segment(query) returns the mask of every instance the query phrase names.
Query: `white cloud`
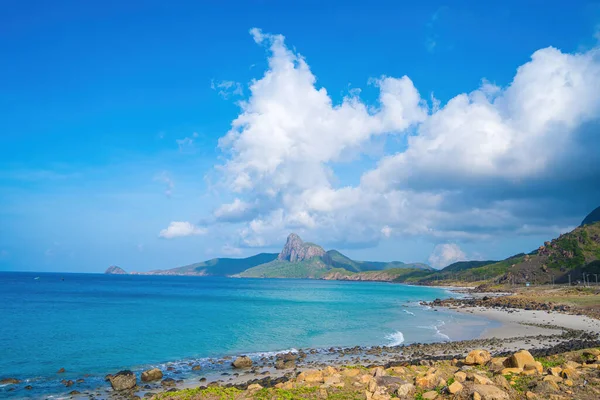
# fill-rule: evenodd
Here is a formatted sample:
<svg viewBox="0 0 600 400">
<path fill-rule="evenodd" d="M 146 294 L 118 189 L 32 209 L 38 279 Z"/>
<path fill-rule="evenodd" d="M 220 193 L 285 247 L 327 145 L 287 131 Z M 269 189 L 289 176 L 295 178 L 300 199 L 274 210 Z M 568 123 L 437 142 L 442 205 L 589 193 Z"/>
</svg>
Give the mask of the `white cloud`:
<svg viewBox="0 0 600 400">
<path fill-rule="evenodd" d="M 154 178 L 154 180 L 162 183 L 165 184 L 165 189 L 164 193 L 167 197 L 171 198 L 174 187 L 174 183 L 167 172 L 165 171 L 160 172 L 162 173 L 157 174 Z"/>
<path fill-rule="evenodd" d="M 183 221 L 172 221 L 166 229 L 161 230 L 158 236 L 162 238 L 169 239 L 179 237 L 191 236 L 198 235 L 203 235 L 207 233 L 206 229 L 194 225 L 189 222 Z"/>
<path fill-rule="evenodd" d="M 213 79 L 211 82 L 211 88 L 217 91 L 220 96 L 224 99 L 228 99 L 232 96 L 243 96 L 243 89 L 242 85 L 238 82 L 224 80 L 226 81 L 215 82 Z"/>
<path fill-rule="evenodd" d="M 600 61 L 597 49 L 577 54 L 567 54 L 553 48 L 541 49 L 533 54 L 531 61 L 520 67 L 510 85 L 503 88 L 485 81 L 474 92 L 459 94 L 443 105 L 431 94 L 431 108 L 421 97 L 409 78 L 380 77 L 371 81 L 379 90 L 378 103 L 372 106 L 359 98 L 360 91 L 353 90 L 338 104 L 333 103 L 325 88 L 319 87 L 305 59 L 285 46 L 283 36 L 266 34 L 255 28 L 250 32 L 257 43 L 267 46 L 269 51 L 269 68 L 261 78 L 250 83 L 250 98 L 240 104 L 241 110 L 228 133 L 218 141 L 227 161 L 218 167 L 224 187 L 237 194 L 234 202 L 219 206 L 214 214 L 217 221 L 246 222 L 239 232 L 242 246 L 264 246 L 277 243 L 291 230 L 300 232 L 315 230 L 311 236 L 331 243 L 364 244 L 374 243 L 390 234 L 425 236 L 437 240 L 487 240 L 503 232 L 517 233 L 524 225 L 539 227 L 549 232 L 556 226 L 568 225 L 557 210 L 567 210 L 572 202 L 586 198 L 584 190 L 595 190 L 588 184 L 600 178 L 600 164 L 594 155 L 600 143 L 600 134 L 589 126 L 600 121 Z M 373 139 L 397 134 L 406 139 L 406 147 L 381 159 L 375 168 L 365 171 L 343 156 L 350 151 L 359 155 L 365 153 Z M 335 170 L 346 166 L 362 179 L 356 186 L 338 186 Z M 534 230 L 522 228 L 523 235 Z"/>
<path fill-rule="evenodd" d="M 217 208 L 214 212 L 214 216 L 218 221 L 231 222 L 236 222 L 246 220 L 255 210 L 255 205 L 246 202 L 237 198 L 231 203 L 224 204 Z"/>
<path fill-rule="evenodd" d="M 180 152 L 184 153 L 188 152 L 193 152 L 194 150 L 194 143 L 195 139 L 199 136 L 197 132 L 194 132 L 190 137 L 186 137 L 182 139 L 176 139 L 176 142 L 178 146 Z"/>
<path fill-rule="evenodd" d="M 433 251 L 428 260 L 431 266 L 438 268 L 442 268 L 447 266 L 455 262 L 459 261 L 463 261 L 467 260 L 467 256 L 460 248 L 457 244 L 440 244 L 436 245 Z"/>
</svg>

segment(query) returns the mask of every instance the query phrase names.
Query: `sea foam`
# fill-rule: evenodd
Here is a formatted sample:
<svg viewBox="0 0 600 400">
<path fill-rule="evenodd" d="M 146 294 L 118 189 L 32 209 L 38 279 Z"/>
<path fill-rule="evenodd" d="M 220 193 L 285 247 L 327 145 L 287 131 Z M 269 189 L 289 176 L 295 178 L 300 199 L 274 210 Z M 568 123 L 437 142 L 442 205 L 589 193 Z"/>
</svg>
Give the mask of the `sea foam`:
<svg viewBox="0 0 600 400">
<path fill-rule="evenodd" d="M 390 334 L 386 336 L 386 339 L 390 341 L 390 346 L 398 346 L 400 345 L 405 341 L 403 333 L 401 331 L 397 331 L 397 332 Z"/>
</svg>

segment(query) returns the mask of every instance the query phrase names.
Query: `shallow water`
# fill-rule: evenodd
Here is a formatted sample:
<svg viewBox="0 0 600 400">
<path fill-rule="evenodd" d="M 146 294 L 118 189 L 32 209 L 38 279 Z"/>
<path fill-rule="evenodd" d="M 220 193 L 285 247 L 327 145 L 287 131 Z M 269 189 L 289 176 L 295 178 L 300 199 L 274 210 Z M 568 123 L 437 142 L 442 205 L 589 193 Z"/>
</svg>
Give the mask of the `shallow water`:
<svg viewBox="0 0 600 400">
<path fill-rule="evenodd" d="M 381 283 L 303 280 L 243 279 L 160 276 L 128 276 L 92 274 L 56 274 L 0 273 L 0 378 L 11 377 L 23 380 L 23 384 L 0 387 L 0 397 L 34 397 L 42 394 L 59 393 L 105 386 L 102 376 L 123 369 L 139 370 L 175 361 L 183 372 L 190 361 L 208 365 L 208 358 L 229 355 L 279 351 L 292 348 L 325 348 L 333 346 L 369 346 L 477 338 L 491 324 L 478 318 L 446 311 L 435 311 L 418 305 L 418 301 L 449 297 L 449 293 L 442 289 Z M 86 382 L 67 389 L 58 382 L 62 379 L 76 379 L 85 376 Z M 35 388 L 29 391 L 22 389 L 28 383 Z M 65 374 L 55 374 L 61 368 L 68 370 Z"/>
</svg>

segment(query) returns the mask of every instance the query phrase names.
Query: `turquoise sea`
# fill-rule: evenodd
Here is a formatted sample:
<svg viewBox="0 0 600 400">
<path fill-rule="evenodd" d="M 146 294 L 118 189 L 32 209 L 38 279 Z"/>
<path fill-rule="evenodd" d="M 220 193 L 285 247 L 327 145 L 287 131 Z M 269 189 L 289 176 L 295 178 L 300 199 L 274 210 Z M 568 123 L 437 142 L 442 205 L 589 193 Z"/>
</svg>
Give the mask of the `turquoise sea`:
<svg viewBox="0 0 600 400">
<path fill-rule="evenodd" d="M 139 371 L 148 367 L 173 363 L 187 366 L 191 362 L 207 363 L 209 357 L 279 351 L 294 348 L 325 348 L 333 346 L 356 346 L 393 345 L 476 338 L 493 323 L 448 311 L 437 311 L 418 305 L 419 301 L 452 296 L 443 289 L 379 283 L 308 280 L 241 279 L 198 277 L 33 273 L 0 273 L 0 379 L 10 377 L 22 380 L 22 384 L 0 386 L 0 397 L 21 398 L 63 394 L 75 389 L 80 391 L 105 385 L 103 375 L 125 369 Z M 59 383 L 61 379 L 75 379 L 85 377 L 85 382 L 67 389 Z M 68 370 L 64 375 L 55 373 L 61 368 Z M 31 385 L 33 390 L 24 390 L 25 385 Z"/>
</svg>

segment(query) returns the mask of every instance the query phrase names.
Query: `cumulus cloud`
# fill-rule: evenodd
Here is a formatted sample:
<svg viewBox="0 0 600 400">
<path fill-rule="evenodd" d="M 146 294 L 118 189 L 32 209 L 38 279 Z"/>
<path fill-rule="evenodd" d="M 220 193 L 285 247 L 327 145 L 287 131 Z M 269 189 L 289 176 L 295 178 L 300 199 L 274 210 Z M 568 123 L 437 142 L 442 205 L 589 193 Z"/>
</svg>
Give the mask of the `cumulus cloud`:
<svg viewBox="0 0 600 400">
<path fill-rule="evenodd" d="M 467 256 L 461 249 L 457 244 L 450 243 L 446 244 L 442 244 L 436 245 L 433 251 L 428 260 L 430 265 L 435 268 L 442 268 L 447 266 L 455 262 L 467 260 Z"/>
<path fill-rule="evenodd" d="M 370 245 L 393 236 L 412 235 L 429 237 L 436 241 L 488 240 L 500 234 L 543 230 L 549 233 L 570 224 L 569 219 L 591 206 L 594 198 L 600 198 L 600 188 L 588 183 L 600 180 L 600 162 L 595 154 L 600 145 L 600 62 L 598 49 L 571 55 L 551 47 L 535 51 L 530 61 L 518 68 L 513 80 L 506 88 L 485 81 L 474 91 L 457 95 L 445 104 L 431 96 L 431 107 L 420 95 L 410 78 L 381 77 L 370 80 L 379 92 L 376 104 L 368 104 L 360 98 L 360 91 L 351 91 L 337 105 L 317 82 L 304 57 L 286 46 L 283 35 L 271 35 L 254 28 L 251 33 L 256 43 L 266 47 L 269 63 L 264 75 L 250 84 L 250 94 L 226 135 L 218 141 L 226 161 L 217 167 L 224 186 L 236 196 L 232 203 L 220 205 L 214 213 L 216 221 L 244 222 L 239 234 L 243 246 L 265 246 L 281 241 L 289 231 L 314 231 L 317 239 L 350 245 Z M 383 156 L 372 170 L 361 170 L 343 155 L 349 152 L 364 154 L 374 139 L 397 135 L 407 143 L 401 151 Z M 358 185 L 339 186 L 336 171 L 346 166 L 363 174 Z"/>
<path fill-rule="evenodd" d="M 166 229 L 161 230 L 158 237 L 169 239 L 188 236 L 203 235 L 207 233 L 207 229 L 199 227 L 189 222 L 185 221 L 172 221 Z"/>
</svg>

